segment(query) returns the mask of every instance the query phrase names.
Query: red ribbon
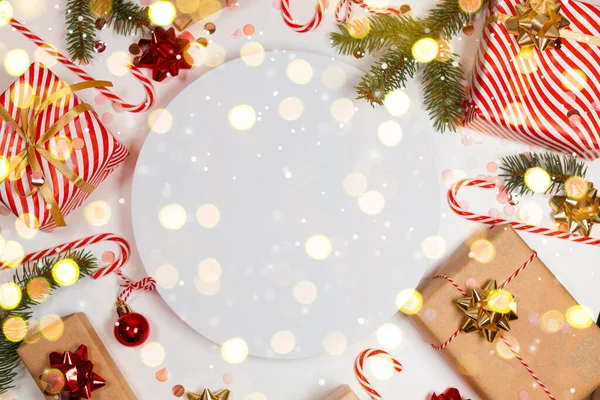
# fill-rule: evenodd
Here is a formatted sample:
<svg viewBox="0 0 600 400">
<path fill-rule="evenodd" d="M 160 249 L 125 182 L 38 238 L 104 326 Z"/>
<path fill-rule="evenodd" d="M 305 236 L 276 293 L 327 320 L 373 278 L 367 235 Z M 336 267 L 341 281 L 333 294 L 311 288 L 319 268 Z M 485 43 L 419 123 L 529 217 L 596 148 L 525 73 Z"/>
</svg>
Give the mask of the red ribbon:
<svg viewBox="0 0 600 400">
<path fill-rule="evenodd" d="M 444 393 L 439 395 L 433 394 L 432 395 L 430 400 L 463 400 L 457 388 L 448 388 Z"/>
<path fill-rule="evenodd" d="M 89 360 L 87 347 L 82 343 L 75 352 L 66 351 L 62 354 L 55 352 L 51 353 L 49 357 L 51 368 L 60 371 L 61 376 L 57 378 L 57 374 L 45 373 L 40 376 L 45 394 L 51 396 L 59 394 L 61 400 L 68 400 L 91 399 L 93 391 L 100 389 L 106 385 L 106 381 L 93 371 L 93 364 Z"/>
<path fill-rule="evenodd" d="M 191 69 L 193 63 L 189 62 L 189 57 L 185 53 L 190 44 L 189 40 L 182 38 L 177 38 L 173 27 L 167 30 L 157 26 L 152 33 L 151 39 L 142 39 L 138 42 L 139 46 L 143 53 L 140 57 L 134 60 L 134 65 L 140 68 L 147 68 L 152 69 L 152 76 L 153 80 L 160 82 L 170 76 L 177 76 L 180 70 Z"/>
</svg>

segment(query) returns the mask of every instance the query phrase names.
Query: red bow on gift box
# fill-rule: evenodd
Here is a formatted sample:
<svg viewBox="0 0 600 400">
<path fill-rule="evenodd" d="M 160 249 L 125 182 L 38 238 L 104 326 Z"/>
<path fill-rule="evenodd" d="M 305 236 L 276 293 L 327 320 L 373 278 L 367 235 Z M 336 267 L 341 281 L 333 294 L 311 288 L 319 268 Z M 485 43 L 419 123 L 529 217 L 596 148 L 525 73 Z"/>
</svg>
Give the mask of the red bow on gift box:
<svg viewBox="0 0 600 400">
<path fill-rule="evenodd" d="M 434 393 L 432 395 L 430 400 L 463 400 L 459 392 L 456 388 L 448 388 L 444 393 L 439 395 L 439 396 Z"/>
<path fill-rule="evenodd" d="M 178 76 L 180 69 L 190 69 L 194 63 L 186 53 L 187 49 L 190 45 L 190 41 L 186 39 L 176 37 L 174 27 L 167 30 L 157 26 L 153 31 L 151 39 L 142 39 L 138 42 L 139 46 L 143 53 L 140 57 L 134 60 L 134 65 L 140 68 L 148 68 L 152 69 L 152 78 L 156 81 L 161 82 L 169 76 Z"/>
<path fill-rule="evenodd" d="M 54 352 L 49 355 L 51 369 L 47 370 L 40 377 L 45 395 L 59 395 L 61 400 L 68 400 L 91 399 L 93 391 L 100 389 L 106 385 L 106 381 L 97 374 L 93 372 L 93 365 L 88 356 L 87 347 L 83 344 L 74 352 L 67 351 L 62 354 Z"/>
</svg>

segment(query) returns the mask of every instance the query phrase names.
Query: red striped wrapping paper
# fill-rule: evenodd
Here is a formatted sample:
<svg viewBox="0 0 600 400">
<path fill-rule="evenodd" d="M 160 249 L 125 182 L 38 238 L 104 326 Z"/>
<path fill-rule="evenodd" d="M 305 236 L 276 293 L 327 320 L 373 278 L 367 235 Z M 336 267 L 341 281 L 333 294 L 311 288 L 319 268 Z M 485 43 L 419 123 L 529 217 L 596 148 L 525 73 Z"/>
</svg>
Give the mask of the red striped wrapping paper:
<svg viewBox="0 0 600 400">
<path fill-rule="evenodd" d="M 67 137 L 71 142 L 77 138 L 81 138 L 85 145 L 79 150 L 73 149 L 65 161 L 73 170 L 78 175 L 87 182 L 96 187 L 109 176 L 114 169 L 128 156 L 128 151 L 107 129 L 94 111 L 87 111 L 68 124 L 57 136 Z M 28 84 L 43 103 L 47 96 L 67 85 L 47 68 L 36 62 L 4 92 L 0 96 L 0 102 L 20 126 L 21 124 L 19 105 L 25 102 L 18 97 L 29 91 L 21 89 Z M 32 170 L 28 166 L 23 179 L 12 181 L 8 178 L 0 183 L 0 201 L 16 215 L 30 214 L 36 217 L 41 230 L 51 231 L 56 225 L 39 191 L 28 197 L 21 197 L 15 191 L 15 186 L 23 193 L 31 193 L 32 187 L 28 177 Z M 61 214 L 65 217 L 87 199 L 88 194 L 73 185 L 40 155 L 36 154 L 46 179 L 49 183 Z M 63 115 L 69 110 L 83 102 L 76 94 L 70 94 L 41 112 L 37 119 L 37 128 L 38 136 L 47 130 Z M 0 120 L 0 154 L 7 159 L 17 154 L 27 146 L 24 140 L 6 123 Z M 49 151 L 55 153 L 56 141 L 51 139 L 43 146 Z M 30 117 L 35 111 L 33 105 L 29 110 Z"/>
<path fill-rule="evenodd" d="M 562 49 L 533 50 L 531 54 L 521 54 L 515 35 L 509 34 L 503 23 L 493 22 L 484 27 L 481 43 L 474 69 L 470 97 L 465 120 L 465 126 L 499 137 L 523 142 L 559 152 L 578 155 L 590 161 L 600 157 L 600 55 L 600 47 L 566 39 L 562 39 Z M 594 36 L 600 36 L 600 7 L 572 0 L 564 0 L 561 12 L 571 23 L 568 29 Z M 490 5 L 489 15 L 503 14 L 516 15 L 515 0 L 501 0 Z M 571 125 L 568 114 L 573 110 L 580 114 L 580 123 Z"/>
</svg>

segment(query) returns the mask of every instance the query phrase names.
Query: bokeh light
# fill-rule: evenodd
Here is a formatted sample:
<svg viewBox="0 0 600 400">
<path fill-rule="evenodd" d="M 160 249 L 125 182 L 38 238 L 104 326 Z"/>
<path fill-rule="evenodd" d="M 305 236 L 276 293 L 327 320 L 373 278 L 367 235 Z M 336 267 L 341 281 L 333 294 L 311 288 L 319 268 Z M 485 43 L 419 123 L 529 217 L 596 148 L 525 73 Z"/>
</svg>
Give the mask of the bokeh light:
<svg viewBox="0 0 600 400">
<path fill-rule="evenodd" d="M 55 47 L 49 44 L 44 44 L 41 46 L 37 47 L 34 53 L 34 57 L 35 61 L 41 63 L 48 68 L 51 68 L 56 65 L 58 61 L 57 56 L 56 50 L 57 51 Z"/>
<path fill-rule="evenodd" d="M 221 347 L 221 354 L 223 359 L 228 362 L 232 364 L 237 364 L 241 363 L 247 359 L 248 353 L 248 346 L 246 342 L 241 338 L 233 338 L 225 341 Z"/>
<path fill-rule="evenodd" d="M 330 89 L 337 89 L 341 88 L 345 85 L 346 81 L 346 74 L 343 69 L 339 68 L 340 67 L 331 66 L 324 71 L 322 75 L 322 81 L 325 86 Z"/>
<path fill-rule="evenodd" d="M 13 5 L 17 14 L 20 20 L 24 20 L 29 23 L 45 15 L 48 2 L 47 0 L 29 0 L 25 1 L 13 1 Z"/>
<path fill-rule="evenodd" d="M 565 321 L 565 317 L 561 311 L 557 310 L 552 310 L 545 312 L 542 316 L 540 320 L 540 326 L 543 331 L 549 333 L 554 333 L 558 332 L 563 328 Z"/>
<path fill-rule="evenodd" d="M 533 167 L 528 169 L 525 173 L 524 178 L 525 183 L 528 188 L 535 193 L 545 193 L 549 188 L 552 182 L 550 174 L 544 169 L 540 167 Z"/>
<path fill-rule="evenodd" d="M 216 205 L 212 204 L 202 204 L 196 211 L 196 217 L 198 222 L 202 227 L 210 229 L 216 227 L 220 220 L 220 211 Z"/>
<path fill-rule="evenodd" d="M 514 299 L 511 293 L 505 290 L 501 289 L 497 289 L 490 292 L 487 297 L 488 305 L 493 311 L 503 314 L 510 312 L 515 306 Z"/>
<path fill-rule="evenodd" d="M 6 158 L 6 157 L 0 155 L 0 182 L 4 181 L 8 176 L 10 172 L 10 166 L 9 162 Z"/>
<path fill-rule="evenodd" d="M 199 278 L 205 282 L 210 283 L 216 282 L 221 278 L 222 268 L 220 264 L 215 258 L 209 258 L 205 259 L 198 264 L 198 274 Z"/>
<path fill-rule="evenodd" d="M 226 52 L 225 48 L 221 45 L 217 43 L 212 43 L 206 48 L 207 52 L 205 62 L 206 65 L 214 68 L 221 65 L 225 60 Z"/>
<path fill-rule="evenodd" d="M 66 383 L 65 375 L 59 370 L 54 368 L 45 370 L 40 377 L 40 380 L 44 388 L 44 392 L 53 395 L 58 395 L 63 389 Z"/>
<path fill-rule="evenodd" d="M 268 400 L 265 394 L 264 394 L 260 392 L 251 392 L 253 393 L 249 393 L 244 399 L 245 400 Z"/>
<path fill-rule="evenodd" d="M 584 72 L 579 69 L 568 68 L 564 71 L 560 77 L 561 82 L 564 88 L 569 91 L 574 92 L 580 91 L 584 89 L 587 83 L 587 78 Z"/>
<path fill-rule="evenodd" d="M 364 213 L 368 215 L 376 215 L 382 212 L 385 205 L 385 198 L 380 192 L 376 191 L 369 191 L 362 194 L 358 199 L 358 205 L 360 210 Z"/>
<path fill-rule="evenodd" d="M 6 319 L 2 325 L 2 331 L 5 337 L 8 341 L 15 342 L 21 342 L 25 337 L 28 331 L 27 324 L 23 318 L 19 316 L 11 316 Z"/>
<path fill-rule="evenodd" d="M 410 107 L 410 99 L 404 91 L 398 89 L 390 92 L 385 96 L 384 101 L 384 106 L 392 116 L 401 116 L 407 113 Z"/>
<path fill-rule="evenodd" d="M 531 202 L 521 203 L 517 214 L 518 220 L 526 224 L 533 225 L 538 225 L 543 219 L 544 215 L 544 211 L 541 206 L 536 203 Z"/>
<path fill-rule="evenodd" d="M 436 57 L 436 60 L 440 61 L 445 62 L 451 59 L 454 53 L 454 50 L 451 42 L 447 40 L 441 40 L 438 42 L 439 48 L 439 49 L 438 53 Z"/>
<path fill-rule="evenodd" d="M 371 28 L 369 20 L 366 16 L 360 15 L 362 16 L 353 17 L 346 22 L 347 29 L 351 36 L 357 39 L 361 39 L 366 37 L 369 33 Z"/>
<path fill-rule="evenodd" d="M 339 332 L 330 332 L 324 337 L 323 342 L 323 346 L 327 353 L 331 355 L 340 355 L 344 353 L 347 347 L 347 339 L 343 333 Z"/>
<path fill-rule="evenodd" d="M 197 276 L 194 281 L 196 289 L 200 294 L 207 296 L 213 296 L 217 295 L 220 290 L 220 282 L 221 281 L 217 280 L 213 282 L 208 282 L 204 280 Z"/>
<path fill-rule="evenodd" d="M 588 191 L 589 185 L 587 181 L 581 177 L 575 176 L 568 178 L 564 185 L 564 189 L 568 197 L 575 199 L 581 199 L 586 195 Z"/>
<path fill-rule="evenodd" d="M 414 43 L 412 50 L 412 54 L 415 60 L 422 63 L 428 63 L 434 60 L 437 56 L 439 51 L 439 47 L 438 43 L 435 39 L 428 37 L 421 39 Z"/>
<path fill-rule="evenodd" d="M 6 70 L 10 75 L 15 76 L 20 76 L 29 68 L 30 64 L 29 56 L 27 52 L 21 49 L 14 49 L 7 52 L 4 58 L 4 65 Z"/>
<path fill-rule="evenodd" d="M 305 60 L 301 59 L 296 59 L 289 63 L 286 69 L 287 75 L 290 80 L 295 83 L 304 85 L 310 82 L 313 76 L 313 69 L 310 63 Z"/>
<path fill-rule="evenodd" d="M 495 255 L 495 246 L 489 241 L 485 239 L 478 239 L 473 242 L 470 247 L 470 256 L 480 263 L 489 263 L 494 259 Z"/>
<path fill-rule="evenodd" d="M 182 13 L 191 14 L 197 11 L 200 5 L 200 0 L 176 0 L 176 5 L 178 10 L 182 12 Z"/>
<path fill-rule="evenodd" d="M 279 113 L 282 118 L 289 121 L 293 121 L 298 119 L 302 115 L 303 109 L 303 103 L 299 98 L 295 97 L 287 97 L 281 101 L 278 108 Z"/>
<path fill-rule="evenodd" d="M 441 258 L 445 255 L 447 248 L 446 242 L 443 237 L 437 236 L 430 236 L 425 238 L 421 244 L 421 251 L 426 258 L 434 260 L 437 260 Z"/>
<path fill-rule="evenodd" d="M 340 122 L 346 122 L 352 119 L 355 111 L 354 107 L 354 103 L 350 99 L 346 98 L 341 98 L 334 101 L 331 106 L 331 113 L 334 119 Z"/>
<path fill-rule="evenodd" d="M 504 342 L 503 340 L 496 340 L 496 354 L 500 357 L 504 359 L 509 360 L 515 358 L 515 355 L 510 349 Z M 518 354 L 520 351 L 520 344 L 516 337 L 512 335 L 508 334 L 504 334 L 504 337 L 515 350 Z"/>
<path fill-rule="evenodd" d="M 256 113 L 253 107 L 249 105 L 243 104 L 234 107 L 230 110 L 229 115 L 229 121 L 233 128 L 238 130 L 243 131 L 247 130 L 253 127 L 256 122 Z"/>
<path fill-rule="evenodd" d="M 515 59 L 515 66 L 520 73 L 526 75 L 530 74 L 538 70 L 539 66 L 538 58 L 537 56 L 533 46 L 529 47 L 522 47 L 520 50 L 518 55 Z"/>
<path fill-rule="evenodd" d="M 514 126 L 520 126 L 526 123 L 528 118 L 526 107 L 522 103 L 517 102 L 507 105 L 503 113 L 504 119 L 510 124 Z"/>
<path fill-rule="evenodd" d="M 0 261 L 10 267 L 16 267 L 21 265 L 24 256 L 24 252 L 23 248 L 20 243 L 12 240 L 6 242 Z"/>
<path fill-rule="evenodd" d="M 160 0 L 151 4 L 148 10 L 148 14 L 150 19 L 154 25 L 161 26 L 167 26 L 171 24 L 174 20 L 176 16 L 177 11 L 175 7 L 171 2 L 167 1 Z"/>
<path fill-rule="evenodd" d="M 109 55 L 106 61 L 107 66 L 109 70 L 113 75 L 118 76 L 123 76 L 129 73 L 129 66 L 131 63 L 131 57 L 126 53 L 122 51 L 118 51 Z"/>
<path fill-rule="evenodd" d="M 37 234 L 39 230 L 39 224 L 38 220 L 35 215 L 27 213 L 21 215 L 16 219 L 15 223 L 15 227 L 17 232 L 21 237 L 26 239 L 30 239 L 34 238 Z"/>
<path fill-rule="evenodd" d="M 395 121 L 391 120 L 387 120 L 379 124 L 377 131 L 378 137 L 380 141 L 384 146 L 389 147 L 394 147 L 400 144 L 403 136 L 403 132 L 401 126 Z"/>
<path fill-rule="evenodd" d="M 316 260 L 324 260 L 328 258 L 331 253 L 332 249 L 332 245 L 331 241 L 327 236 L 321 235 L 313 235 L 306 240 L 305 245 L 305 249 L 307 254 L 312 258 Z"/>
<path fill-rule="evenodd" d="M 297 301 L 302 304 L 306 305 L 311 304 L 316 300 L 317 296 L 317 288 L 314 283 L 308 280 L 304 280 L 297 283 L 294 288 L 294 296 Z"/>
<path fill-rule="evenodd" d="M 17 284 L 13 282 L 8 282 L 0 285 L 0 308 L 7 310 L 13 310 L 18 307 L 20 303 L 22 298 L 22 294 L 21 290 Z"/>
<path fill-rule="evenodd" d="M 174 203 L 164 206 L 159 212 L 159 220 L 162 226 L 167 229 L 172 230 L 177 230 L 183 227 L 187 220 L 187 214 L 185 209 L 179 204 Z"/>
<path fill-rule="evenodd" d="M 402 332 L 399 327 L 391 323 L 386 323 L 377 329 L 377 338 L 380 345 L 385 349 L 389 350 L 397 348 L 402 342 L 403 336 Z"/>
<path fill-rule="evenodd" d="M 471 13 L 471 14 L 476 12 L 481 8 L 482 4 L 482 0 L 459 0 L 459 5 L 462 10 L 467 13 Z"/>
<path fill-rule="evenodd" d="M 281 354 L 287 354 L 291 352 L 294 348 L 296 343 L 296 339 L 294 334 L 289 331 L 283 330 L 275 333 L 272 337 L 270 342 L 272 348 L 276 353 Z"/>
<path fill-rule="evenodd" d="M 50 341 L 56 341 L 61 338 L 64 331 L 64 324 L 60 316 L 51 314 L 45 316 L 41 319 L 39 327 L 41 333 L 43 337 Z"/>
<path fill-rule="evenodd" d="M 260 65 L 263 63 L 265 56 L 265 51 L 263 47 L 260 43 L 256 42 L 248 42 L 243 45 L 240 52 L 242 59 L 247 65 L 255 67 Z"/>
<path fill-rule="evenodd" d="M 570 325 L 575 328 L 582 329 L 586 328 L 590 326 L 594 323 L 594 316 L 592 310 L 586 307 L 580 305 L 576 305 L 568 309 L 566 313 L 566 319 L 569 324 Z"/>
<path fill-rule="evenodd" d="M 173 266 L 169 264 L 164 264 L 157 267 L 153 275 L 157 283 L 164 288 L 169 289 L 174 288 L 179 280 L 179 274 L 177 269 Z"/>
<path fill-rule="evenodd" d="M 19 108 L 27 108 L 31 106 L 34 102 L 35 98 L 35 91 L 33 87 L 26 83 L 21 83 L 19 80 L 10 91 L 10 97 L 12 102 Z"/>
<path fill-rule="evenodd" d="M 51 287 L 50 282 L 44 277 L 34 277 L 28 284 L 26 290 L 28 296 L 32 300 L 38 303 L 45 301 L 48 297 L 50 293 Z"/>
<path fill-rule="evenodd" d="M 373 357 L 370 359 L 369 368 L 374 378 L 378 380 L 383 381 L 391 379 L 395 371 L 393 361 L 389 357 L 383 356 L 379 356 L 377 357 Z"/>
<path fill-rule="evenodd" d="M 110 206 L 104 201 L 94 201 L 87 205 L 84 211 L 84 215 L 88 223 L 93 226 L 102 226 L 106 225 L 109 221 L 112 215 Z"/>
<path fill-rule="evenodd" d="M 64 286 L 68 286 L 74 284 L 79 278 L 80 274 L 80 270 L 78 264 L 74 260 L 70 259 L 63 259 L 56 262 L 52 268 L 52 276 L 54 281 L 58 284 Z"/>
<path fill-rule="evenodd" d="M 68 137 L 64 136 L 59 136 L 57 135 L 49 141 L 50 147 L 49 149 L 52 155 L 59 160 L 63 161 L 67 159 L 72 151 L 72 145 L 71 141 Z"/>
<path fill-rule="evenodd" d="M 146 366 L 151 367 L 156 367 L 162 364 L 165 358 L 165 352 L 164 348 L 160 343 L 156 342 L 151 342 L 144 344 L 140 351 L 140 356 L 142 361 Z"/>
<path fill-rule="evenodd" d="M 149 114 L 148 119 L 148 125 L 152 131 L 159 134 L 163 134 L 169 132 L 173 124 L 173 118 L 171 114 L 168 110 L 164 109 L 156 109 Z"/>
<path fill-rule="evenodd" d="M 418 313 L 421 309 L 423 304 L 423 299 L 421 295 L 417 290 L 413 289 L 404 289 L 397 295 L 396 302 L 398 309 L 402 312 L 406 314 L 411 315 Z"/>
<path fill-rule="evenodd" d="M 356 172 L 347 175 L 344 179 L 343 183 L 343 187 L 346 194 L 350 196 L 357 197 L 363 194 L 367 189 L 367 178 L 361 173 Z"/>
<path fill-rule="evenodd" d="M 10 2 L 6 0 L 2 0 L 4 1 L 0 1 L 0 27 L 4 26 L 10 23 L 11 18 L 12 19 L 14 12 L 13 8 Z"/>
</svg>

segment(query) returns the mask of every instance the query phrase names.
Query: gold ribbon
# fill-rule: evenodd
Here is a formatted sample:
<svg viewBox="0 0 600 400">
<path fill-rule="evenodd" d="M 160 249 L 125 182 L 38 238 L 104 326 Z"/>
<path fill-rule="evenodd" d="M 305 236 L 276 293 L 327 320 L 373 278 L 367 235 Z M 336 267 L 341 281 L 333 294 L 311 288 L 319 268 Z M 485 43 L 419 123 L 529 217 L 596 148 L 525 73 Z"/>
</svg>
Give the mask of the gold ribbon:
<svg viewBox="0 0 600 400">
<path fill-rule="evenodd" d="M 29 197 L 39 190 L 45 201 L 49 205 L 51 215 L 57 226 L 65 226 L 66 224 L 54 197 L 54 193 L 50 185 L 45 178 L 36 154 L 38 154 L 45 159 L 74 185 L 88 194 L 92 193 L 95 188 L 80 177 L 65 163 L 57 158 L 44 148 L 44 144 L 50 140 L 66 126 L 81 114 L 92 109 L 90 105 L 86 103 L 79 104 L 68 111 L 63 115 L 45 132 L 39 135 L 37 141 L 37 128 L 36 124 L 38 116 L 49 106 L 59 100 L 77 91 L 97 87 L 111 87 L 113 83 L 106 81 L 97 81 L 93 80 L 66 86 L 51 94 L 46 99 L 28 119 L 29 107 L 20 108 L 20 126 L 0 103 L 0 118 L 14 127 L 17 134 L 22 138 L 26 145 L 25 149 L 13 157 L 10 162 L 7 178 L 14 172 L 18 177 L 26 167 L 30 166 L 33 173 L 40 174 L 43 179 L 43 183 L 28 194 L 17 193 L 22 197 Z"/>
<path fill-rule="evenodd" d="M 560 12 L 562 5 L 555 0 L 530 0 L 523 4 L 517 4 L 515 7 L 517 15 L 512 16 L 504 14 L 498 14 L 490 16 L 487 21 L 487 25 L 495 22 L 504 23 L 509 33 L 517 35 L 517 41 L 521 48 L 535 47 L 541 50 L 549 48 L 559 48 L 562 38 L 576 41 L 596 46 L 600 46 L 600 37 L 598 37 L 566 29 L 571 23 Z"/>
</svg>

